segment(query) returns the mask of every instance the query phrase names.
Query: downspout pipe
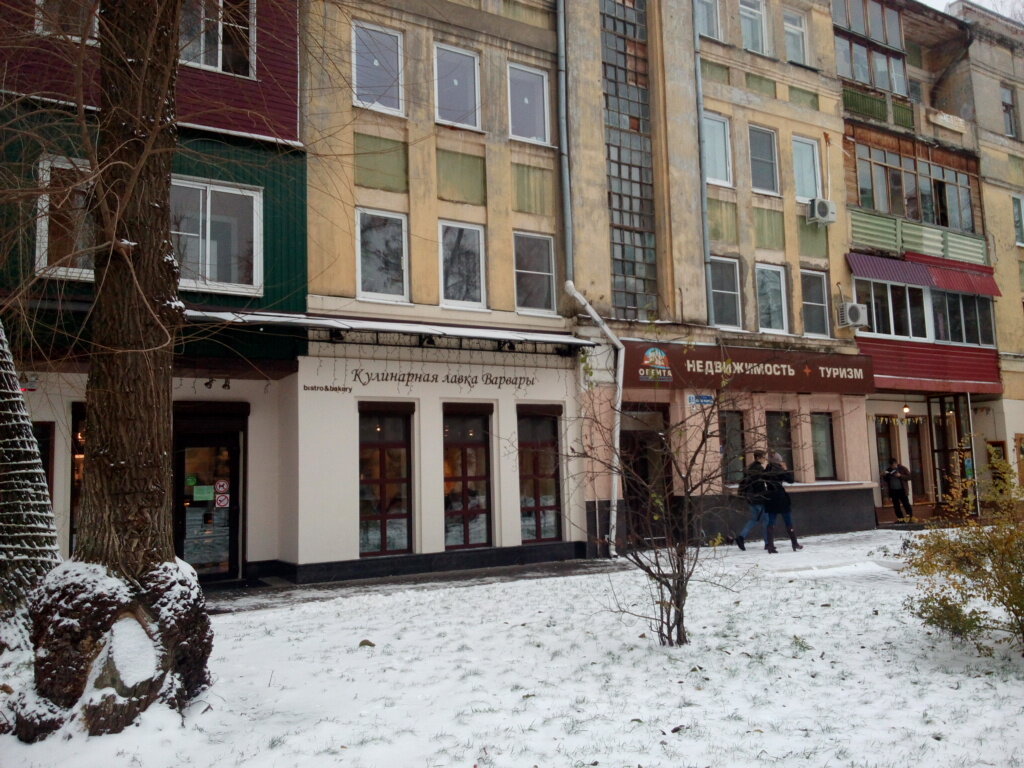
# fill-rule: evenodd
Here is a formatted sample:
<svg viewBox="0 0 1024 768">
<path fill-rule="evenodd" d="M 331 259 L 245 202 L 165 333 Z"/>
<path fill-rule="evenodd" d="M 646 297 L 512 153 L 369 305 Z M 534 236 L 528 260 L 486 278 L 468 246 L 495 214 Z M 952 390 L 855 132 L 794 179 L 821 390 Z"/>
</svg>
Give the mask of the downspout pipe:
<svg viewBox="0 0 1024 768">
<path fill-rule="evenodd" d="M 616 545 L 618 504 L 619 500 L 619 484 L 621 471 L 620 440 L 624 374 L 625 348 L 621 341 L 586 298 L 578 290 L 570 279 L 564 286 L 565 292 L 576 300 L 580 304 L 606 337 L 615 350 L 616 363 L 615 386 L 615 400 L 613 408 L 611 472 L 611 486 L 608 533 L 609 553 L 612 558 L 617 557 Z"/>
<path fill-rule="evenodd" d="M 703 126 L 704 102 L 701 63 L 701 47 L 699 31 L 697 27 L 696 0 L 691 5 L 691 19 L 693 31 L 693 40 L 695 75 L 695 91 L 697 122 L 698 152 L 698 165 L 700 180 L 700 195 L 702 238 L 703 253 L 706 275 L 706 286 L 710 284 L 710 267 L 711 263 L 709 222 L 708 215 L 708 191 L 704 158 L 705 154 L 705 134 Z M 710 298 L 707 288 L 704 293 Z M 709 305 L 709 318 L 711 315 L 711 309 Z"/>
<path fill-rule="evenodd" d="M 564 227 L 564 242 L 566 281 L 574 281 L 574 232 L 571 195 L 569 154 L 568 150 L 569 144 L 567 120 L 567 63 L 566 48 L 567 42 L 565 16 L 565 0 L 557 0 L 556 8 L 558 52 L 557 57 L 558 79 L 558 120 L 560 172 L 562 192 L 562 208 Z"/>
</svg>

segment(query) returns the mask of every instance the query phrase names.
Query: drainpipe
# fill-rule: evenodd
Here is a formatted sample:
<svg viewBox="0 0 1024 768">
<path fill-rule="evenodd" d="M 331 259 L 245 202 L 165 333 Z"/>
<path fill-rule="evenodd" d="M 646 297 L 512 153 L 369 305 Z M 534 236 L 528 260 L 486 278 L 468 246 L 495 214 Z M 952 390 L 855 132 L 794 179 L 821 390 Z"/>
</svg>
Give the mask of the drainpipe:
<svg viewBox="0 0 1024 768">
<path fill-rule="evenodd" d="M 973 409 L 970 391 L 966 393 L 967 401 L 968 424 L 970 444 L 970 451 L 975 483 L 974 490 L 976 516 L 980 518 L 981 514 L 981 509 L 980 496 L 978 490 L 978 466 L 975 453 L 974 440 Z"/>
<path fill-rule="evenodd" d="M 558 115 L 560 171 L 562 190 L 562 207 L 564 227 L 564 246 L 566 265 L 566 279 L 571 282 L 574 278 L 574 254 L 573 221 L 570 192 L 570 170 L 568 149 L 567 100 L 566 32 L 565 19 L 565 0 L 558 0 L 556 5 L 558 53 L 557 57 L 558 77 Z"/>
<path fill-rule="evenodd" d="M 700 197 L 703 255 L 705 267 L 705 297 L 708 302 L 708 318 L 713 321 L 713 309 L 710 303 L 710 294 L 707 288 L 710 284 L 711 279 L 710 268 L 711 264 L 707 184 L 704 162 L 705 136 L 703 128 L 703 121 L 704 103 L 700 53 L 701 49 L 694 1 L 691 5 L 691 22 L 693 30 L 693 39 L 695 74 L 695 91 L 697 120 L 698 154 L 698 165 L 700 181 Z"/>
<path fill-rule="evenodd" d="M 616 365 L 615 390 L 615 400 L 613 412 L 612 439 L 612 467 L 608 536 L 610 557 L 617 557 L 615 542 L 617 533 L 617 515 L 619 496 L 619 484 L 621 464 L 620 449 L 621 413 L 623 394 L 624 368 L 624 345 L 586 298 L 578 290 L 570 279 L 564 286 L 565 291 L 579 303 L 604 334 L 615 349 Z"/>
</svg>

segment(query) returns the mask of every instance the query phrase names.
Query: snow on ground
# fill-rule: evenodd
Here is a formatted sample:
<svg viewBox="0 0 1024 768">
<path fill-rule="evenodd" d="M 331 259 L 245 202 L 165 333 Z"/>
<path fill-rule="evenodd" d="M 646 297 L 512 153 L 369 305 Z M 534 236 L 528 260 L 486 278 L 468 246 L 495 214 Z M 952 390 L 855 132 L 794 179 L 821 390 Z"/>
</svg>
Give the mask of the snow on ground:
<svg viewBox="0 0 1024 768">
<path fill-rule="evenodd" d="M 4 768 L 70 766 L 81 768 L 201 766 L 268 768 L 327 766 L 425 768 L 437 766 L 712 768 L 778 766 L 871 768 L 1024 766 L 1024 659 L 1006 649 L 987 659 L 929 632 L 900 606 L 913 589 L 893 557 L 905 533 L 879 531 L 808 538 L 804 552 L 722 549 L 716 569 L 727 578 L 741 577 L 735 591 L 696 584 L 689 605 L 690 646 L 662 649 L 647 626 L 614 610 L 615 601 L 640 608 L 648 593 L 639 573 L 594 562 L 579 575 L 512 580 L 435 581 L 403 587 L 290 590 L 248 605 L 213 595 L 210 603 L 236 612 L 215 615 L 214 686 L 189 708 L 183 722 L 165 710 L 146 713 L 140 725 L 120 735 L 89 739 L 71 729 L 33 747 L 0 736 L 0 763 Z"/>
</svg>

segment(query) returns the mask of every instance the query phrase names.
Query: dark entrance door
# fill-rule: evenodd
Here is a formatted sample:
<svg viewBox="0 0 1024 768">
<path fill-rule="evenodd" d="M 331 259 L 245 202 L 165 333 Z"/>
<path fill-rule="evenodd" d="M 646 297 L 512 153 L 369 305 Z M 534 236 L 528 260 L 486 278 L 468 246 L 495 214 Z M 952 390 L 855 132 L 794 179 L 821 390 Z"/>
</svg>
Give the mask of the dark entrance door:
<svg viewBox="0 0 1024 768">
<path fill-rule="evenodd" d="M 243 501 L 242 486 L 242 449 L 246 417 L 222 412 L 203 415 L 197 406 L 206 404 L 179 404 L 192 407 L 175 411 L 174 483 L 174 533 L 176 554 L 192 566 L 202 580 L 234 579 L 241 577 L 241 554 L 240 549 Z"/>
</svg>

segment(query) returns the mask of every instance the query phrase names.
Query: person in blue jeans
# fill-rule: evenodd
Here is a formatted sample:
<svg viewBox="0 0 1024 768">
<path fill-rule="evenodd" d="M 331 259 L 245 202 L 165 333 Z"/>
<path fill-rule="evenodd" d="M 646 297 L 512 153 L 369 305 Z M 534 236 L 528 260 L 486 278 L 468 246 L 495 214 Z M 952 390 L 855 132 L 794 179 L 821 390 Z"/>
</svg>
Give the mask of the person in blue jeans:
<svg viewBox="0 0 1024 768">
<path fill-rule="evenodd" d="M 803 546 L 799 544 L 793 526 L 790 499 L 782 483 L 794 483 L 794 476 L 780 455 L 776 452 L 763 475 L 768 487 L 766 504 L 767 520 L 766 540 L 768 552 L 772 554 L 779 552 L 774 545 L 774 526 L 778 514 L 782 517 L 794 551 L 802 550 Z"/>
<path fill-rule="evenodd" d="M 748 502 L 751 516 L 735 540 L 738 548 L 745 551 L 745 540 L 760 521 L 765 527 L 766 543 L 768 534 L 766 504 L 768 500 L 769 486 L 764 475 L 767 469 L 766 455 L 764 451 L 758 450 L 754 452 L 754 460 L 745 470 L 738 489 Z"/>
</svg>

